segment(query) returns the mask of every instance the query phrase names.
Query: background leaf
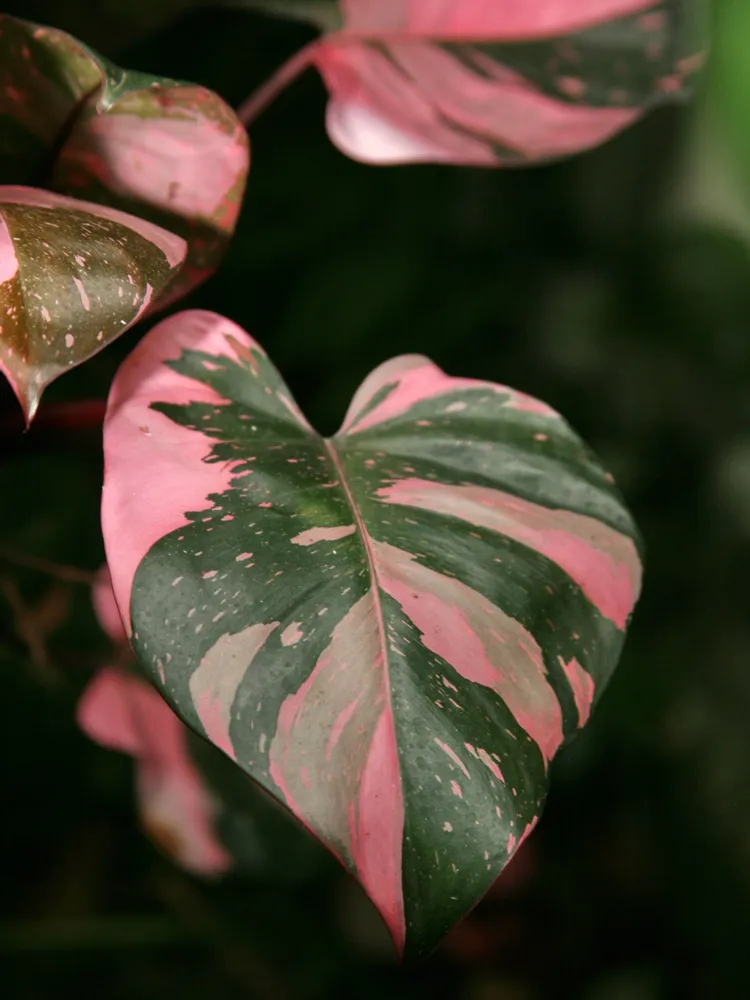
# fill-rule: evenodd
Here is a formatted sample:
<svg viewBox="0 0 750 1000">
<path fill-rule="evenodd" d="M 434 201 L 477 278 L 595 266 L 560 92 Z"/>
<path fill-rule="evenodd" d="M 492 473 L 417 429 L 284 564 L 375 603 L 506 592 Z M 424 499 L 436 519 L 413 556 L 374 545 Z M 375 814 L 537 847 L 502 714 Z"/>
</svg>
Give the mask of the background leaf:
<svg viewBox="0 0 750 1000">
<path fill-rule="evenodd" d="M 594 696 L 614 668 L 641 581 L 633 524 L 606 476 L 558 414 L 537 400 L 493 383 L 447 377 L 423 357 L 403 357 L 378 368 L 356 393 L 341 432 L 327 442 L 310 429 L 260 348 L 236 326 L 208 312 L 181 313 L 153 329 L 114 380 L 105 429 L 104 531 L 115 594 L 139 660 L 181 716 L 290 809 L 358 878 L 382 914 L 400 951 L 424 955 L 486 890 L 537 822 L 546 791 L 548 765 L 565 738 L 587 722 Z"/>
<path fill-rule="evenodd" d="M 684 94 L 703 58 L 706 13 L 701 0 L 594 0 L 556 4 L 487 4 L 479 0 L 460 3 L 410 0 L 384 4 L 377 0 L 343 0 L 343 29 L 325 37 L 312 54 L 331 94 L 327 115 L 328 134 L 341 152 L 367 163 L 440 162 L 481 165 L 516 165 L 569 155 L 603 142 L 639 118 L 649 108 Z"/>
</svg>

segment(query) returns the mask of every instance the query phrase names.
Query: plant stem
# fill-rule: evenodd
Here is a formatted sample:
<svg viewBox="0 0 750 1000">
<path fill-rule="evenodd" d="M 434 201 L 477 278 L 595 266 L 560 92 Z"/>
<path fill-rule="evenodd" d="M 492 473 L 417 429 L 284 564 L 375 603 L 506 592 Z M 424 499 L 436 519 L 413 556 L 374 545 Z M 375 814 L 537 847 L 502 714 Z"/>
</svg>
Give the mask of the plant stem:
<svg viewBox="0 0 750 1000">
<path fill-rule="evenodd" d="M 240 106 L 236 114 L 247 129 L 258 117 L 276 98 L 283 91 L 303 72 L 311 66 L 313 53 L 319 45 L 319 41 L 315 40 L 295 54 L 285 63 Z"/>
</svg>

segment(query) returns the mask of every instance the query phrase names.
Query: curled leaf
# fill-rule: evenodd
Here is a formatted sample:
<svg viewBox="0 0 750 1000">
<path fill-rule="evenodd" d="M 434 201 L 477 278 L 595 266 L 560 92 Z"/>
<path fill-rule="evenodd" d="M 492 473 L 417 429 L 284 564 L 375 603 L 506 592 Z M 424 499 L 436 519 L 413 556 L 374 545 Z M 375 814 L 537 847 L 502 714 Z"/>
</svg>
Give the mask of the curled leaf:
<svg viewBox="0 0 750 1000">
<path fill-rule="evenodd" d="M 385 164 L 429 161 L 490 166 L 524 164 L 565 156 L 597 145 L 637 120 L 647 109 L 684 92 L 703 57 L 695 0 L 391 0 L 341 0 L 342 28 L 325 36 L 312 55 L 331 93 L 327 116 L 328 135 L 342 152 L 363 162 Z"/>
<path fill-rule="evenodd" d="M 210 795 L 188 753 L 184 726 L 169 707 L 147 682 L 112 667 L 102 669 L 86 689 L 78 707 L 78 723 L 88 737 L 104 746 L 133 756 L 137 761 L 137 792 L 142 825 L 151 838 L 180 865 L 198 874 L 216 876 L 231 867 L 231 858 L 218 841 L 213 828 L 213 805 Z"/>
<path fill-rule="evenodd" d="M 1 187 L 0 198 L 0 369 L 8 378 L 29 421 L 33 418 L 44 388 L 65 371 L 92 356 L 136 322 L 177 273 L 185 257 L 186 243 L 178 236 L 140 218 L 106 207 L 35 189 L 19 187 Z"/>
<path fill-rule="evenodd" d="M 161 305 L 187 293 L 215 269 L 235 227 L 249 168 L 248 135 L 224 100 L 204 87 L 120 69 L 65 33 L 0 14 L 0 149 L 3 153 L 0 177 L 6 183 L 31 184 L 110 206 L 147 219 L 183 237 L 188 244 L 187 262 L 161 299 Z"/>
<path fill-rule="evenodd" d="M 122 72 L 100 59 L 106 73 L 100 90 L 83 106 L 55 162 L 51 183 L 59 190 L 141 215 L 184 237 L 189 248 L 186 263 L 161 300 L 161 306 L 185 295 L 214 271 L 235 228 L 244 193 L 249 163 L 248 135 L 228 106 L 216 95 L 202 87 L 134 75 L 123 78 Z"/>
<path fill-rule="evenodd" d="M 327 441 L 310 428 L 260 346 L 234 324 L 208 312 L 186 312 L 162 322 L 144 338 L 120 370 L 112 387 L 105 424 L 104 534 L 115 595 L 136 656 L 178 714 L 298 817 L 360 881 L 384 917 L 399 950 L 425 954 L 490 886 L 539 819 L 547 788 L 549 763 L 565 739 L 584 723 L 616 663 L 640 585 L 640 562 L 633 524 L 610 480 L 563 419 L 547 405 L 503 385 L 448 376 L 423 357 L 401 357 L 378 368 L 356 393 L 341 431 Z"/>
</svg>

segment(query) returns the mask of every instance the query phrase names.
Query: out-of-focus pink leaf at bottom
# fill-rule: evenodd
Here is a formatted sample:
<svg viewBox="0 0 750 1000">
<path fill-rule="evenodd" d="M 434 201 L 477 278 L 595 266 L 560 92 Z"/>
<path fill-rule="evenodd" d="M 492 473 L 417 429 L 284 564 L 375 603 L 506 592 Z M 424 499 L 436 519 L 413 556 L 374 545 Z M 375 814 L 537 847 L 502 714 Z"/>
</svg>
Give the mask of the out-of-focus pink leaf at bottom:
<svg viewBox="0 0 750 1000">
<path fill-rule="evenodd" d="M 219 842 L 214 827 L 215 806 L 211 794 L 189 754 L 186 727 L 150 684 L 125 670 L 107 666 L 103 668 L 85 690 L 78 707 L 78 723 L 87 736 L 104 746 L 130 755 L 137 760 L 136 785 L 142 824 L 147 832 L 175 862 L 198 874 L 217 875 L 232 867 L 232 859 Z M 98 621 L 116 647 L 126 649 L 126 635 L 114 597 L 108 567 L 103 565 L 92 587 L 92 600 Z"/>
<path fill-rule="evenodd" d="M 108 667 L 101 670 L 85 691 L 78 708 L 78 724 L 89 737 L 104 746 L 132 755 L 137 761 L 137 790 L 142 824 L 147 832 L 178 864 L 198 874 L 216 876 L 232 866 L 231 858 L 219 842 L 213 828 L 214 806 L 210 795 L 188 753 L 185 728 L 171 709 L 148 683 L 115 668 Z"/>
</svg>

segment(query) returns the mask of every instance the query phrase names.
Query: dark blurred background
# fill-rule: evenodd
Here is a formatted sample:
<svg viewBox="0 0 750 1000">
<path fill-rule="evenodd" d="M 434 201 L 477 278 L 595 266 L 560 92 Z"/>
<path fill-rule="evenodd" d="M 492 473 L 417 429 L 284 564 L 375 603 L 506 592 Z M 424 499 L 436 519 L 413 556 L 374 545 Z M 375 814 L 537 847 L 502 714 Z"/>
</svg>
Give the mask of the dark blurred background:
<svg viewBox="0 0 750 1000">
<path fill-rule="evenodd" d="M 750 3 L 724 0 L 711 65 L 692 106 L 660 110 L 604 148 L 558 165 L 516 172 L 438 167 L 371 168 L 348 161 L 329 144 L 323 126 L 325 89 L 312 71 L 296 83 L 252 128 L 253 164 L 241 222 L 222 270 L 184 304 L 211 308 L 242 324 L 266 346 L 313 423 L 325 434 L 335 430 L 355 387 L 374 365 L 399 352 L 425 352 L 454 374 L 491 378 L 539 396 L 563 412 L 612 469 L 640 525 L 647 545 L 646 586 L 618 672 L 586 732 L 556 760 L 545 819 L 491 893 L 424 966 L 399 970 L 376 916 L 355 886 L 321 855 L 297 878 L 280 856 L 248 876 L 211 885 L 181 873 L 138 830 L 131 760 L 87 742 L 74 725 L 75 702 L 109 649 L 89 607 L 88 587 L 19 565 L 29 555 L 92 571 L 104 558 L 98 524 L 101 460 L 98 430 L 34 431 L 24 438 L 6 433 L 15 404 L 5 385 L 0 392 L 0 628 L 0 730 L 4 743 L 0 835 L 0 979 L 10 1000 L 45 1000 L 84 995 L 116 1000 L 455 998 L 459 1000 L 730 1000 L 750 997 L 750 331 Z M 236 106 L 312 34 L 305 27 L 236 9 L 198 7 L 186 0 L 21 0 L 4 10 L 69 30 L 124 66 L 201 82 Z M 140 327 L 48 389 L 40 415 L 58 401 L 104 397 L 117 366 L 144 330 Z"/>
</svg>

